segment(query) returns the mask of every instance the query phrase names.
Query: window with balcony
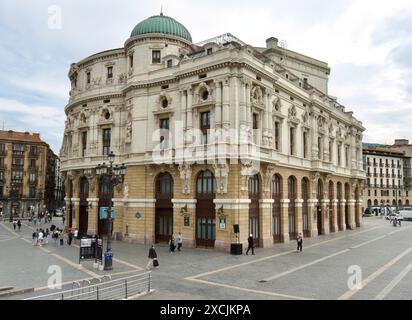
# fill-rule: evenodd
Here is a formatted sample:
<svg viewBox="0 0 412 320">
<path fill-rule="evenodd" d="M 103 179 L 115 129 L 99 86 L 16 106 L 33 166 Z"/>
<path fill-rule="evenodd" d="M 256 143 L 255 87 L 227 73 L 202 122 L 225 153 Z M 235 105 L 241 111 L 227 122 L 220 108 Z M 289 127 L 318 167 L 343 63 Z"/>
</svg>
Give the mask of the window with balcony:
<svg viewBox="0 0 412 320">
<path fill-rule="evenodd" d="M 38 151 L 37 146 L 31 146 L 30 149 L 30 156 L 33 157 L 37 157 L 38 155 Z"/>
<path fill-rule="evenodd" d="M 36 170 L 36 160 L 34 159 L 30 159 L 30 168 L 29 166 L 30 170 Z"/>
<path fill-rule="evenodd" d="M 19 156 L 23 156 L 24 154 L 24 148 L 25 148 L 24 144 L 13 144 L 13 155 Z"/>
<path fill-rule="evenodd" d="M 205 145 L 210 143 L 210 112 L 202 112 L 201 115 L 200 121 L 201 121 L 200 125 L 200 129 L 202 133 L 202 144 Z"/>
<path fill-rule="evenodd" d="M 16 167 L 23 167 L 24 165 L 24 159 L 22 158 L 15 158 L 13 157 L 12 161 L 12 165 Z"/>
<path fill-rule="evenodd" d="M 30 173 L 29 178 L 29 182 L 31 183 L 35 183 L 36 181 L 36 173 Z"/>
<path fill-rule="evenodd" d="M 107 155 L 106 156 L 110 154 L 111 140 L 111 129 L 103 129 L 103 155 Z"/>
<path fill-rule="evenodd" d="M 153 50 L 152 53 L 152 62 L 153 64 L 157 64 L 161 63 L 161 51 L 159 50 Z"/>
<path fill-rule="evenodd" d="M 5 154 L 5 144 L 0 144 L 0 156 L 6 155 Z"/>
</svg>

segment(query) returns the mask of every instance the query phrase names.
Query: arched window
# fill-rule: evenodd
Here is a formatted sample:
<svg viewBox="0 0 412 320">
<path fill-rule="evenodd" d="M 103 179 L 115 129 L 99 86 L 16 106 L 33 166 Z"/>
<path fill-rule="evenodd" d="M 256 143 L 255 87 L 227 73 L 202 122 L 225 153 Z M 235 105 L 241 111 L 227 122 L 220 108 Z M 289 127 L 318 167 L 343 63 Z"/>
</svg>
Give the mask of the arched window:
<svg viewBox="0 0 412 320">
<path fill-rule="evenodd" d="M 80 198 L 81 202 L 82 200 L 87 202 L 87 198 L 89 197 L 89 186 L 88 179 L 85 177 L 83 177 L 80 181 Z"/>
<path fill-rule="evenodd" d="M 294 176 L 290 176 L 288 180 L 288 196 L 290 201 L 288 209 L 289 221 L 289 234 L 290 240 L 295 240 L 296 238 L 295 216 L 295 201 L 297 197 L 296 183 L 296 179 Z"/>
<path fill-rule="evenodd" d="M 213 173 L 208 170 L 204 171 L 202 171 L 199 175 L 197 181 L 197 193 L 200 194 L 215 194 L 216 192 L 216 185 Z"/>
<path fill-rule="evenodd" d="M 157 177 L 156 186 L 156 196 L 159 197 L 165 197 L 163 196 L 169 197 L 172 195 L 173 191 L 173 180 L 170 174 L 168 173 L 162 173 Z"/>
<path fill-rule="evenodd" d="M 258 195 L 259 195 L 259 177 L 257 174 L 249 179 L 249 194 Z"/>
<path fill-rule="evenodd" d="M 302 181 L 302 197 L 303 201 L 302 208 L 303 228 L 303 233 L 305 237 L 309 237 L 310 236 L 309 223 L 309 209 L 308 202 L 310 195 L 309 185 L 309 181 L 307 178 L 303 178 Z"/>
</svg>

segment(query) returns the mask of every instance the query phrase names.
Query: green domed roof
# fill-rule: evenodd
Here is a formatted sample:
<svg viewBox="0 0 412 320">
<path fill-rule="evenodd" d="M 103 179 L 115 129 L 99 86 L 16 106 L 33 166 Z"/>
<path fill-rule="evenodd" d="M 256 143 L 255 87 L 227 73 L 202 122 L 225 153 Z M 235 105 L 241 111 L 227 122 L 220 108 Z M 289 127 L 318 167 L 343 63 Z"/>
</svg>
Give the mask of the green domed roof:
<svg viewBox="0 0 412 320">
<path fill-rule="evenodd" d="M 161 14 L 157 16 L 153 16 L 139 23 L 133 30 L 130 37 L 146 34 L 155 33 L 159 33 L 168 34 L 183 38 L 192 43 L 192 38 L 190 34 L 186 28 L 180 23 L 171 17 L 165 16 L 161 12 Z"/>
</svg>

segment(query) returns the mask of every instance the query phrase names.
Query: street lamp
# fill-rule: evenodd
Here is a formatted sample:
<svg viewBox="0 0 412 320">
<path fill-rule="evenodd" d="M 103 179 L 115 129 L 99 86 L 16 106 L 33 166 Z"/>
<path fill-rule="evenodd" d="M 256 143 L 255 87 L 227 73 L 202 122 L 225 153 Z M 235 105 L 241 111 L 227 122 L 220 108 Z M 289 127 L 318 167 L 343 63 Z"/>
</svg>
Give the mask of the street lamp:
<svg viewBox="0 0 412 320">
<path fill-rule="evenodd" d="M 109 184 L 109 198 L 108 219 L 109 223 L 108 230 L 107 244 L 106 251 L 104 255 L 105 259 L 104 270 L 113 270 L 112 263 L 113 255 L 111 245 L 111 241 L 112 225 L 113 221 L 112 216 L 112 208 L 113 188 L 117 185 L 123 182 L 124 177 L 126 172 L 126 168 L 125 164 L 113 166 L 115 156 L 113 152 L 110 152 L 109 156 L 109 165 L 105 164 L 107 163 L 99 164 L 96 168 L 96 174 L 101 177 L 106 177 Z"/>
</svg>

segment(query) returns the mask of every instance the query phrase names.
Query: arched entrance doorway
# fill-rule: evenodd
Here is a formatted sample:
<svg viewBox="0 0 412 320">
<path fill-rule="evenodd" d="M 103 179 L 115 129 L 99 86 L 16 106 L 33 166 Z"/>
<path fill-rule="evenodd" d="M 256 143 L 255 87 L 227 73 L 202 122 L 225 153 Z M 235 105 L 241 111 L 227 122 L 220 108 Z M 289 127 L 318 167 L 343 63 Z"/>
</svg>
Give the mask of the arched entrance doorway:
<svg viewBox="0 0 412 320">
<path fill-rule="evenodd" d="M 308 202 L 310 195 L 309 181 L 307 178 L 303 178 L 302 181 L 302 196 L 303 202 L 302 206 L 303 232 L 304 237 L 310 237 L 309 222 L 309 204 Z"/>
<path fill-rule="evenodd" d="M 296 240 L 297 237 L 295 223 L 295 201 L 297 198 L 297 190 L 296 179 L 294 176 L 290 176 L 288 180 L 288 197 L 290 201 L 288 209 L 288 215 L 289 235 L 289 239 L 292 240 Z"/>
<path fill-rule="evenodd" d="M 281 210 L 282 188 L 282 181 L 280 176 L 276 174 L 276 175 L 273 176 L 272 181 L 272 197 L 274 201 L 272 212 L 273 227 L 272 234 L 273 232 L 274 243 L 278 243 L 282 242 L 281 229 Z"/>
<path fill-rule="evenodd" d="M 98 207 L 99 205 L 98 216 L 98 232 L 99 236 L 107 236 L 108 234 L 109 221 L 106 217 L 106 219 L 101 219 L 100 216 L 100 211 L 102 207 L 104 207 L 108 208 L 109 206 L 111 196 L 110 195 L 110 178 L 106 176 L 104 176 L 100 179 L 99 188 L 99 202 Z"/>
<path fill-rule="evenodd" d="M 216 219 L 215 206 L 213 202 L 216 192 L 216 182 L 213 173 L 208 170 L 200 172 L 196 182 L 196 197 L 197 201 L 196 206 L 196 246 L 199 247 L 214 248 L 214 245 L 216 237 Z"/>
<path fill-rule="evenodd" d="M 393 206 L 396 206 L 396 200 L 393 200 L 392 203 Z M 377 201 L 376 199 L 375 201 Z"/>
<path fill-rule="evenodd" d="M 342 211 L 342 199 L 343 201 L 342 194 L 342 185 L 339 181 L 337 184 L 337 201 L 338 199 L 337 213 L 338 227 L 341 232 L 343 230 Z"/>
<path fill-rule="evenodd" d="M 345 186 L 345 192 L 344 194 L 346 202 L 345 203 L 345 217 L 346 229 L 350 229 L 349 212 L 349 199 L 350 187 L 348 183 L 346 183 Z"/>
<path fill-rule="evenodd" d="M 409 206 L 410 203 L 409 200 L 406 200 L 405 205 L 408 206 Z"/>
<path fill-rule="evenodd" d="M 88 225 L 88 202 L 87 200 L 89 196 L 89 185 L 88 181 L 86 177 L 82 177 L 80 181 L 80 193 L 79 198 L 80 196 L 79 211 L 79 232 L 80 236 L 84 236 L 87 235 Z"/>
<path fill-rule="evenodd" d="M 329 203 L 328 207 L 329 215 L 329 228 L 330 232 L 334 232 L 336 231 L 334 228 L 333 209 L 334 191 L 334 185 L 332 181 L 330 181 L 329 184 L 329 193 L 328 191 Z"/>
<path fill-rule="evenodd" d="M 323 234 L 322 225 L 322 207 L 323 187 L 323 183 L 321 179 L 319 179 L 317 185 L 317 203 L 316 207 L 317 217 L 317 225 L 318 235 L 319 235 Z"/>
<path fill-rule="evenodd" d="M 372 205 L 372 200 L 370 199 L 368 199 L 367 204 L 367 205 L 369 209 Z"/>
<path fill-rule="evenodd" d="M 254 247 L 258 247 L 260 243 L 259 217 L 259 210 L 260 190 L 259 175 L 257 174 L 249 178 L 248 186 L 249 192 L 249 199 L 252 201 L 249 205 L 249 234 L 253 234 L 254 243 Z"/>
<path fill-rule="evenodd" d="M 155 228 L 155 243 L 164 242 L 168 242 L 169 238 L 173 233 L 173 205 L 172 201 L 173 197 L 173 180 L 172 176 L 168 173 L 162 173 L 158 175 L 156 180 L 155 187 L 156 202 L 155 209 L 155 219 L 156 223 Z"/>
</svg>

